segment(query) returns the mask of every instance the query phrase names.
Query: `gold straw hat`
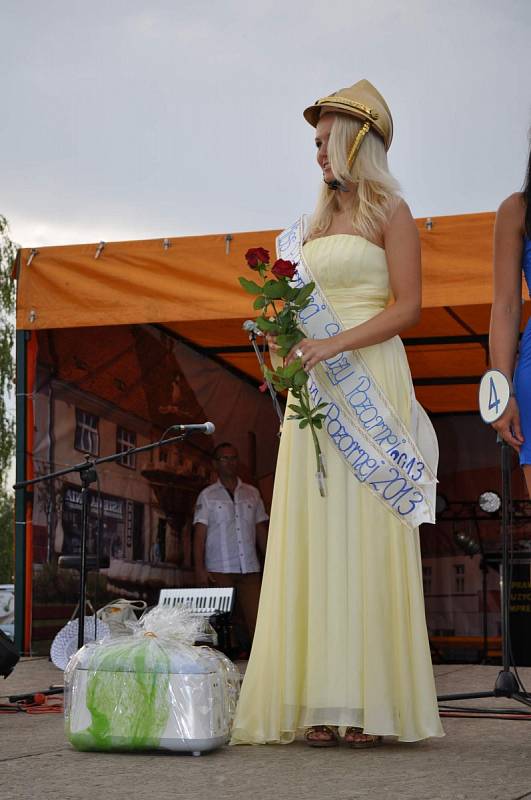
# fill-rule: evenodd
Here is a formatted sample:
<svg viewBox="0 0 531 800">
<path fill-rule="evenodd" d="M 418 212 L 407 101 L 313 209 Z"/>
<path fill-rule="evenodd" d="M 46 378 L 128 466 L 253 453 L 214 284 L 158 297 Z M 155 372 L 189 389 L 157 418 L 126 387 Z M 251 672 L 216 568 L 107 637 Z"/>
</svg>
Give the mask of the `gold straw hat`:
<svg viewBox="0 0 531 800">
<path fill-rule="evenodd" d="M 317 101 L 303 112 L 305 118 L 312 126 L 316 127 L 321 114 L 330 111 L 334 111 L 354 116 L 364 122 L 349 154 L 349 164 L 352 164 L 358 151 L 365 134 L 372 128 L 380 135 L 384 142 L 387 151 L 390 146 L 393 134 L 393 123 L 390 109 L 382 96 L 378 91 L 369 81 L 362 79 L 350 87 L 342 89 Z"/>
</svg>

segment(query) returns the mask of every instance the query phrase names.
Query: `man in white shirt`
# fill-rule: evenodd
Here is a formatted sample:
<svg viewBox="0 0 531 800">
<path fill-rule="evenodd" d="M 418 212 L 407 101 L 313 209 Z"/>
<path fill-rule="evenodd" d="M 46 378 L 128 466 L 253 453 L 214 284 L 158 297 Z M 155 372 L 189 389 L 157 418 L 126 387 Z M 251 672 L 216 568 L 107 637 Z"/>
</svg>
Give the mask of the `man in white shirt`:
<svg viewBox="0 0 531 800">
<path fill-rule="evenodd" d="M 250 642 L 254 634 L 260 591 L 260 567 L 259 552 L 264 558 L 267 539 L 267 516 L 260 494 L 256 488 L 241 481 L 238 476 L 238 453 L 231 444 L 225 442 L 215 448 L 213 458 L 219 479 L 200 493 L 196 503 L 194 518 L 194 557 L 197 586 L 216 586 L 233 587 L 236 591 L 235 620 L 239 616 L 245 624 Z"/>
</svg>

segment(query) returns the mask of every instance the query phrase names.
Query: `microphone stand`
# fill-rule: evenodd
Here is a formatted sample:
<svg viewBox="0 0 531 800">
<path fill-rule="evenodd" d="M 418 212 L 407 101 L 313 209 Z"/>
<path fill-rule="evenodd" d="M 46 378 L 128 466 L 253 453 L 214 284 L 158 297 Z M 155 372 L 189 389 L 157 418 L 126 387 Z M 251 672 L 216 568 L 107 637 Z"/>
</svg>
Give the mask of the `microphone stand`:
<svg viewBox="0 0 531 800">
<path fill-rule="evenodd" d="M 264 371 L 265 361 L 257 342 L 257 335 L 255 330 L 251 329 L 249 332 L 249 340 L 254 350 L 259 363 L 272 400 L 273 406 L 278 416 L 280 425 L 279 430 L 279 436 L 282 429 L 284 415 L 279 403 L 276 391 L 272 383 Z"/>
<path fill-rule="evenodd" d="M 12 487 L 16 490 L 53 479 L 61 476 L 77 472 L 80 478 L 82 487 L 81 492 L 82 516 L 80 553 L 79 611 L 78 636 L 77 646 L 79 650 L 84 644 L 84 636 L 86 601 L 86 581 L 87 565 L 86 546 L 88 535 L 89 507 L 89 486 L 97 480 L 96 468 L 99 464 L 117 461 L 125 456 L 148 451 L 164 446 L 182 441 L 191 431 L 186 431 L 170 438 L 164 438 L 146 445 L 129 449 L 104 457 L 93 459 L 89 455 L 85 455 L 85 461 L 29 480 L 18 482 Z M 168 431 L 181 427 L 176 425 L 171 427 Z"/>
</svg>

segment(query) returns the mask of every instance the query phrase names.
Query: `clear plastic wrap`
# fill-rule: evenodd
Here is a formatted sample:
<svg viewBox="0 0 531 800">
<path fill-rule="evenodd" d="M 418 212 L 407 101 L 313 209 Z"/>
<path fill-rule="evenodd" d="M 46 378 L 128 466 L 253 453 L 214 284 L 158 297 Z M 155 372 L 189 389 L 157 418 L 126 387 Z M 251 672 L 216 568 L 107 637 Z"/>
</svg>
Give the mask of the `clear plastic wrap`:
<svg viewBox="0 0 531 800">
<path fill-rule="evenodd" d="M 75 748 L 81 750 L 118 750 L 163 749 L 199 753 L 219 747 L 229 740 L 240 684 L 240 673 L 234 664 L 223 654 L 209 647 L 193 645 L 205 623 L 187 610 L 156 608 L 146 613 L 139 622 L 127 622 L 131 635 L 121 635 L 86 645 L 72 657 L 65 672 L 65 724 L 67 737 Z"/>
<path fill-rule="evenodd" d="M 96 614 L 97 618 L 108 626 L 112 636 L 130 634 L 132 631 L 129 626 L 133 622 L 133 628 L 138 619 L 137 613 L 144 612 L 146 608 L 146 602 L 138 600 L 130 600 L 121 598 L 107 604 L 98 610 Z"/>
</svg>

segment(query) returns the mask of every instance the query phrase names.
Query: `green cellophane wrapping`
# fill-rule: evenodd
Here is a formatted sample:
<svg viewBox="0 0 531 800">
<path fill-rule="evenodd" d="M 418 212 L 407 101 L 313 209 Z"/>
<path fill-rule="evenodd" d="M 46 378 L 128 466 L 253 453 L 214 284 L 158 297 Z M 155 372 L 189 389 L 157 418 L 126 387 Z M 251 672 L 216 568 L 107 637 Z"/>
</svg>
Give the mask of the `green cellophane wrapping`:
<svg viewBox="0 0 531 800">
<path fill-rule="evenodd" d="M 140 640 L 120 642 L 96 649 L 89 663 L 86 703 L 92 718 L 91 724 L 86 730 L 70 735 L 70 742 L 79 750 L 106 750 L 117 749 L 116 740 L 123 738 L 125 748 L 129 750 L 156 748 L 168 720 L 170 709 L 168 702 L 169 672 L 169 658 L 167 652 L 152 637 L 144 637 Z"/>
</svg>

